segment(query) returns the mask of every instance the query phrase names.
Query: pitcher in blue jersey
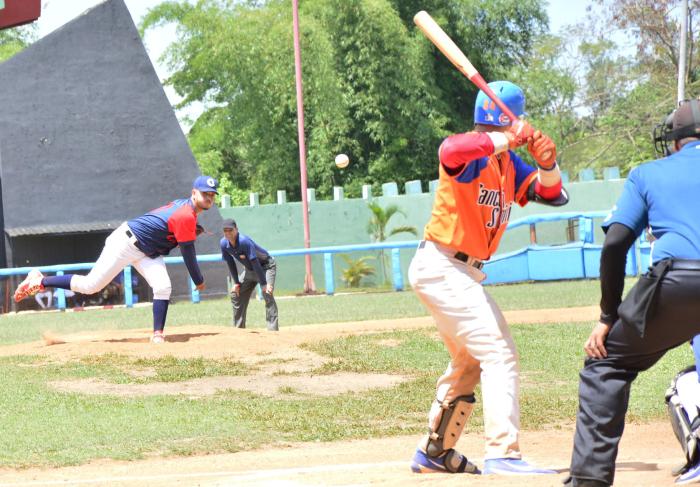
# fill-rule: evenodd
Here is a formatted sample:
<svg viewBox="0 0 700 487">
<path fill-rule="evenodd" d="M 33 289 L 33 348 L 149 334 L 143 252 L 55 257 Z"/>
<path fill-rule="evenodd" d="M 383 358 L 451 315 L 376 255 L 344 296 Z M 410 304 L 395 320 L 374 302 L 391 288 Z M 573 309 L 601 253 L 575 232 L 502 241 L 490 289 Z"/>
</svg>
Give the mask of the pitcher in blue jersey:
<svg viewBox="0 0 700 487">
<path fill-rule="evenodd" d="M 601 317 L 583 346 L 588 357 L 580 374 L 579 405 L 570 474 L 566 485 L 576 487 L 605 487 L 613 484 L 618 446 L 623 430 L 632 382 L 639 373 L 650 368 L 669 350 L 687 342 L 700 331 L 700 198 L 700 101 L 692 100 L 681 104 L 661 126 L 661 132 L 654 142 L 660 142 L 666 157 L 640 165 L 630 172 L 619 200 L 603 224 L 606 234 L 600 262 L 601 300 Z M 647 229 L 654 237 L 650 271 L 643 275 L 623 300 L 624 276 L 627 253 L 637 237 Z M 695 463 L 675 481 L 678 485 L 700 482 L 700 463 Z"/>
<path fill-rule="evenodd" d="M 146 280 L 153 290 L 153 343 L 164 343 L 164 329 L 171 291 L 171 282 L 163 258 L 174 248 L 179 246 L 188 271 L 198 290 L 205 289 L 204 279 L 197 263 L 194 243 L 197 236 L 197 215 L 211 207 L 217 192 L 217 180 L 208 176 L 201 176 L 195 179 L 190 197 L 176 200 L 134 219 L 125 222 L 109 235 L 100 256 L 88 275 L 43 276 L 38 270 L 32 270 L 15 291 L 14 298 L 16 302 L 47 288 L 62 288 L 85 294 L 93 294 L 103 289 L 126 265 L 132 265 Z"/>
</svg>

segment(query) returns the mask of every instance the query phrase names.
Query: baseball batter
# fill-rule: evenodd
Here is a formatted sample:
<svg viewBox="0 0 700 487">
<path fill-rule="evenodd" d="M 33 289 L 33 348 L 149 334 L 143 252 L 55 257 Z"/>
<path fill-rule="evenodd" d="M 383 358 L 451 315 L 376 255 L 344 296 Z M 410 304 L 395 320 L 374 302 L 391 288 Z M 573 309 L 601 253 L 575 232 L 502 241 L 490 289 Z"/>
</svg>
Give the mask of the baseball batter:
<svg viewBox="0 0 700 487">
<path fill-rule="evenodd" d="M 413 472 L 481 473 L 478 468 L 454 448 L 475 404 L 475 386 L 481 381 L 486 439 L 484 474 L 542 474 L 555 472 L 538 468 L 522 460 L 519 445 L 518 359 L 514 342 L 501 311 L 480 283 L 484 280 L 483 265 L 495 251 L 508 222 L 512 205 L 516 203 L 522 206 L 532 201 L 558 206 L 568 203 L 556 161 L 556 147 L 551 139 L 520 119 L 513 123 L 481 90 L 476 99 L 473 131 L 449 136 L 439 148 L 439 181 L 431 217 L 409 269 L 409 279 L 413 288 L 432 315 L 451 358 L 445 374 L 437 381 L 436 398 L 429 412 L 428 433 L 420 442 L 412 462 Z M 517 116 L 524 114 L 525 96 L 519 87 L 506 80 L 488 84 Z M 532 168 L 510 149 L 525 145 L 539 168 Z"/>
<path fill-rule="evenodd" d="M 100 256 L 88 275 L 43 276 L 38 270 L 32 270 L 13 293 L 16 302 L 47 288 L 62 288 L 85 294 L 93 294 L 103 289 L 126 265 L 132 265 L 146 280 L 153 290 L 153 343 L 164 343 L 164 329 L 171 291 L 171 283 L 163 258 L 175 247 L 179 246 L 188 271 L 198 290 L 205 289 L 204 279 L 197 263 L 194 243 L 197 236 L 197 215 L 211 207 L 217 192 L 217 180 L 208 176 L 201 176 L 195 179 L 190 198 L 179 199 L 122 224 L 108 236 Z"/>
</svg>

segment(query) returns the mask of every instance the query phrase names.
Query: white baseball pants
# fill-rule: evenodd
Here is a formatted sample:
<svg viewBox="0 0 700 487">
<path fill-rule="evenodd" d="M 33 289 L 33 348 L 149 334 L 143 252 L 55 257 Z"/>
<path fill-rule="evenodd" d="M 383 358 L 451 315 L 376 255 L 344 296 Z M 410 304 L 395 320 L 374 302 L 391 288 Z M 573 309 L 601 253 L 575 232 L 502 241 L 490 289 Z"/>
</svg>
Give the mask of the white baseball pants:
<svg viewBox="0 0 700 487">
<path fill-rule="evenodd" d="M 136 238 L 127 236 L 126 231 L 130 229 L 127 224 L 123 223 L 107 237 L 104 247 L 95 265 L 87 275 L 74 275 L 71 280 L 71 290 L 85 294 L 93 294 L 100 291 L 108 284 L 128 265 L 132 265 L 146 280 L 152 289 L 154 299 L 169 300 L 171 292 L 171 283 L 162 255 L 151 259 L 135 246 Z"/>
<path fill-rule="evenodd" d="M 480 283 L 485 277 L 485 273 L 453 257 L 456 251 L 427 240 L 416 252 L 409 269 L 409 280 L 413 288 L 434 318 L 440 335 L 451 357 L 451 361 L 442 377 L 438 378 L 436 399 L 429 413 L 429 427 L 435 432 L 441 416 L 439 403 L 446 401 L 451 402 L 457 397 L 473 393 L 481 378 L 486 442 L 486 459 L 497 458 L 521 458 L 518 441 L 519 431 L 519 369 L 516 348 L 503 314 L 493 300 Z"/>
</svg>

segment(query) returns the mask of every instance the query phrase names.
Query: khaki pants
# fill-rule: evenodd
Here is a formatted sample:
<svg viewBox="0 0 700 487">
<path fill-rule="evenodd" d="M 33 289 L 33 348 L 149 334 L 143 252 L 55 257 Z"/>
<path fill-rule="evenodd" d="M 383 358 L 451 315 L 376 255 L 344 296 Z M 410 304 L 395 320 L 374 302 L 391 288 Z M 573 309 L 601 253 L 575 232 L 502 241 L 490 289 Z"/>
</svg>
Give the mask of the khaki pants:
<svg viewBox="0 0 700 487">
<path fill-rule="evenodd" d="M 452 401 L 457 397 L 473 393 L 476 386 L 481 379 L 486 443 L 486 458 L 521 458 L 518 441 L 519 431 L 519 371 L 517 354 L 512 336 L 501 311 L 480 283 L 485 277 L 483 272 L 455 258 L 456 251 L 427 241 L 416 252 L 409 269 L 409 280 L 414 290 L 434 318 L 439 333 L 450 355 L 451 360 L 443 376 L 438 379 L 436 399 L 429 413 L 429 428 L 437 430 L 440 410 L 439 401 Z"/>
</svg>

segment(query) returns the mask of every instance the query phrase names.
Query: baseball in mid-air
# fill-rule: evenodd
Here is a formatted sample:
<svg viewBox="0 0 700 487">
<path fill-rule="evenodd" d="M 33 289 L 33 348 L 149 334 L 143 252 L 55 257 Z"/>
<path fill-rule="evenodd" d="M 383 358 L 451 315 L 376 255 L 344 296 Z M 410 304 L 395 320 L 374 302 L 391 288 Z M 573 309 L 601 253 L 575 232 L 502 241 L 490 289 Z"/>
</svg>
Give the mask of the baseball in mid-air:
<svg viewBox="0 0 700 487">
<path fill-rule="evenodd" d="M 341 169 L 346 168 L 349 164 L 349 157 L 345 154 L 338 154 L 335 159 L 335 163 L 337 167 Z"/>
</svg>

